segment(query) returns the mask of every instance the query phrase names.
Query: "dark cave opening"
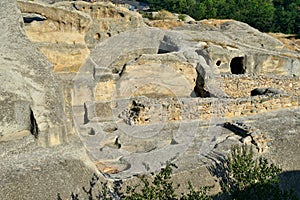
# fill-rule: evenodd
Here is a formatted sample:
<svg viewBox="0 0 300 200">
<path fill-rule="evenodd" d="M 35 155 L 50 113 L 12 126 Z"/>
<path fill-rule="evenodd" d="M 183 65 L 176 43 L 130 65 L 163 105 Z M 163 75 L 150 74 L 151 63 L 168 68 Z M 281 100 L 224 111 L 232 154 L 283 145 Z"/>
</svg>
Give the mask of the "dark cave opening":
<svg viewBox="0 0 300 200">
<path fill-rule="evenodd" d="M 27 15 L 23 16 L 23 19 L 24 23 L 28 23 L 27 24 L 31 23 L 35 21 L 40 22 L 46 20 L 47 18 L 41 15 L 37 14 L 25 14 Z"/>
<path fill-rule="evenodd" d="M 167 50 L 163 49 L 158 49 L 157 55 L 158 54 L 164 54 L 172 52 L 172 51 Z"/>
<path fill-rule="evenodd" d="M 244 61 L 244 57 L 235 57 L 231 60 L 230 64 L 231 72 L 233 74 L 244 74 L 245 72 Z"/>
<path fill-rule="evenodd" d="M 205 83 L 204 80 L 203 76 L 197 72 L 197 77 L 196 84 L 194 88 L 194 90 L 196 97 L 206 98 L 211 96 L 209 92 L 206 90 L 204 88 Z"/>
<path fill-rule="evenodd" d="M 32 110 L 30 112 L 30 131 L 32 135 L 36 138 L 38 138 L 39 131 L 38 128 L 37 123 Z"/>
</svg>

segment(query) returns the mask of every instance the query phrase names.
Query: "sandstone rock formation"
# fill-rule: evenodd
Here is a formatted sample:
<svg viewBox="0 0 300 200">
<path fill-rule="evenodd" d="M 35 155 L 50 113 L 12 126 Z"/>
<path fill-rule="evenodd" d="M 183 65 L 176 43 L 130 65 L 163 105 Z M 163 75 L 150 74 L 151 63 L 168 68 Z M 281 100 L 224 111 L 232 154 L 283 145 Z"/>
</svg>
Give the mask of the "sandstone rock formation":
<svg viewBox="0 0 300 200">
<path fill-rule="evenodd" d="M 114 35 L 118 34 L 127 30 L 143 26 L 143 21 L 140 15 L 125 8 L 120 7 L 116 7 L 112 4 L 108 2 L 104 2 L 90 3 L 81 1 L 65 2 L 59 2 L 50 5 L 45 3 L 22 1 L 18 1 L 18 6 L 23 14 L 25 25 L 24 29 L 30 40 L 38 45 L 40 49 L 53 64 L 55 71 L 69 72 L 76 72 L 81 66 L 85 60 L 89 55 L 90 49 L 92 49 L 100 42 Z"/>
<path fill-rule="evenodd" d="M 0 139 L 0 175 L 0 199 L 55 199 L 58 192 L 65 199 L 73 192 L 82 193 L 81 187 L 87 185 L 92 173 L 103 174 L 111 179 L 130 180 L 133 175 L 158 171 L 167 160 L 173 160 L 179 167 L 173 177 L 183 185 L 187 184 L 188 178 L 201 177 L 190 181 L 199 186 L 215 184 L 215 178 L 209 174 L 209 166 L 227 153 L 232 145 L 246 143 L 246 138 L 222 126 L 226 121 L 241 121 L 264 134 L 250 134 L 250 140 L 260 151 L 263 146 L 262 154 L 272 160 L 286 171 L 291 171 L 281 177 L 299 192 L 299 173 L 293 173 L 300 169 L 299 152 L 299 119 L 300 63 L 299 52 L 286 47 L 281 41 L 257 30 L 244 23 L 230 20 L 206 20 L 190 23 L 168 30 L 164 30 L 144 25 L 139 15 L 122 8 L 116 7 L 109 3 L 61 2 L 49 5 L 35 2 L 18 1 L 19 12 L 15 1 L 3 0 L 0 4 L 1 45 L 0 52 L 1 106 Z M 54 71 L 66 73 L 52 73 L 53 67 L 39 49 L 54 63 Z M 63 80 L 58 80 L 57 74 Z"/>
<path fill-rule="evenodd" d="M 20 14 L 15 5 L 15 2 L 11 3 L 4 1 L 1 4 L 1 54 L 0 62 L 1 70 L 1 100 L 1 135 L 8 137 L 14 133 L 26 130 L 30 131 L 39 141 L 41 145 L 59 144 L 64 141 L 66 132 L 65 116 L 63 110 L 63 99 L 58 80 L 52 73 L 52 65 L 36 47 L 26 38 L 25 34 L 20 25 L 22 24 Z"/>
<path fill-rule="evenodd" d="M 84 183 L 88 184 L 91 175 L 94 171 L 93 166 L 89 166 L 89 160 L 82 145 L 71 138 L 74 133 L 70 127 L 71 119 L 66 119 L 64 103 L 64 98 L 59 80 L 52 72 L 53 66 L 39 50 L 37 47 L 28 40 L 22 27 L 22 18 L 15 1 L 7 0 L 0 1 L 0 23 L 1 27 L 0 32 L 0 78 L 1 82 L 0 91 L 0 107 L 1 111 L 0 118 L 0 183 L 1 187 L 0 192 L 0 199 L 56 199 L 58 192 L 66 199 L 73 190 L 80 190 Z M 66 145 L 67 141 L 72 144 Z"/>
<path fill-rule="evenodd" d="M 78 130 L 82 140 L 95 161 L 103 166 L 114 166 L 114 176 L 124 178 L 138 173 L 159 170 L 161 162 L 174 158 L 179 162 L 200 154 L 199 160 L 203 160 L 205 153 L 218 149 L 218 145 L 226 141 L 221 134 L 224 130 L 217 126 L 230 119 L 240 117 L 246 117 L 261 113 L 288 108 L 294 109 L 298 107 L 299 85 L 299 55 L 294 51 L 289 50 L 278 40 L 256 30 L 243 23 L 229 20 L 213 22 L 205 20 L 196 23 L 174 28 L 173 30 L 163 30 L 147 27 L 120 34 L 104 41 L 92 51 L 89 58 L 75 78 L 73 109 Z M 251 96 L 251 91 L 256 88 L 271 87 L 275 91 L 285 91 L 269 95 Z M 199 144 L 198 148 L 199 152 L 194 152 L 191 144 Z M 203 138 L 206 134 L 213 142 L 204 142 Z M 203 127 L 202 121 L 207 122 L 208 130 Z M 243 139 L 235 137 L 231 144 Z M 93 136 L 89 135 L 90 130 L 95 130 Z M 107 127 L 115 127 L 111 130 L 107 131 Z"/>
</svg>

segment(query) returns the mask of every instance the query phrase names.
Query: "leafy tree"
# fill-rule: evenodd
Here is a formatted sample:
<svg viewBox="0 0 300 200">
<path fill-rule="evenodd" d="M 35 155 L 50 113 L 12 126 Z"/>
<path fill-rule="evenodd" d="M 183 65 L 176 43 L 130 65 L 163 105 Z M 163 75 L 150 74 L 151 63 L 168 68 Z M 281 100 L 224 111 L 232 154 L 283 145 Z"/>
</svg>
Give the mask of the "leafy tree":
<svg viewBox="0 0 300 200">
<path fill-rule="evenodd" d="M 300 29 L 300 0 L 163 0 L 165 1 L 157 0 L 142 0 L 148 3 L 153 10 L 161 10 L 163 9 L 181 14 L 187 14 L 198 20 L 212 18 L 229 19 L 233 19 L 244 22 L 262 31 L 273 31 L 287 33 L 299 33 Z"/>
<path fill-rule="evenodd" d="M 274 0 L 275 9 L 274 16 L 274 20 L 273 27 L 272 31 L 278 32 L 289 33 L 295 33 L 299 32 L 300 24 L 300 1 L 298 0 Z"/>
<path fill-rule="evenodd" d="M 206 5 L 203 3 L 197 2 L 199 3 L 196 3 L 194 7 L 191 9 L 191 13 L 186 13 L 188 14 L 194 18 L 197 19 L 201 19 L 205 18 L 206 14 Z"/>
</svg>

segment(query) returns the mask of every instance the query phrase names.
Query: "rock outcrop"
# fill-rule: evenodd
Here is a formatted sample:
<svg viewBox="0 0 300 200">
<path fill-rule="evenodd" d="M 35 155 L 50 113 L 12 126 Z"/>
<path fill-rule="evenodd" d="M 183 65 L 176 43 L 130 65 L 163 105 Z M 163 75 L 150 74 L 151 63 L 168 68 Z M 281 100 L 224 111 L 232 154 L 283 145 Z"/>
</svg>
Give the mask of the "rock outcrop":
<svg viewBox="0 0 300 200">
<path fill-rule="evenodd" d="M 227 153 L 233 144 L 248 143 L 257 147 L 259 153 L 269 158 L 286 171 L 293 171 L 282 178 L 299 191 L 299 178 L 293 172 L 300 169 L 299 152 L 299 101 L 300 89 L 299 72 L 300 63 L 299 52 L 287 47 L 279 40 L 257 30 L 244 23 L 231 20 L 206 20 L 189 23 L 167 30 L 145 26 L 139 14 L 109 3 L 65 2 L 58 2 L 51 5 L 33 2 L 18 1 L 19 12 L 16 1 L 3 0 L 0 4 L 1 46 L 0 51 L 1 107 L 0 138 L 0 185 L 5 186 L 0 189 L 0 199 L 55 199 L 58 192 L 65 200 L 71 192 L 80 193 L 93 173 L 104 174 L 106 178 L 127 180 L 137 174 L 154 172 L 160 169 L 162 164 L 171 160 L 179 166 L 173 177 L 185 186 L 187 176 L 192 178 L 197 174 L 202 178 L 190 180 L 197 185 L 214 184 L 216 179 L 208 173 L 208 166 Z M 244 135 L 223 127 L 227 121 L 238 121 L 251 127 L 256 127 Z M 47 56 L 54 66 L 45 57 L 38 48 Z"/>
<path fill-rule="evenodd" d="M 90 3 L 81 1 L 65 2 L 59 2 L 50 5 L 45 3 L 22 1 L 18 1 L 18 6 L 22 12 L 25 25 L 24 29 L 30 40 L 35 43 L 46 56 L 54 65 L 54 70 L 61 72 L 76 72 L 82 65 L 89 55 L 90 51 L 100 42 L 112 36 L 131 29 L 143 26 L 143 21 L 140 15 L 125 8 L 120 7 L 116 7 L 112 4 L 108 2 L 104 2 Z"/>
<path fill-rule="evenodd" d="M 1 83 L 0 90 L 0 160 L 0 183 L 1 187 L 0 192 L 0 199 L 56 199 L 59 192 L 63 199 L 69 198 L 72 191 L 77 191 L 80 193 L 82 186 L 88 185 L 91 176 L 95 171 L 95 167 L 91 164 L 81 143 L 75 138 L 73 138 L 75 132 L 72 128 L 70 119 L 66 119 L 65 113 L 64 98 L 59 80 L 52 72 L 53 66 L 39 50 L 36 46 L 29 41 L 22 28 L 23 20 L 15 2 L 10 0 L 4 0 L 0 2 L 0 79 Z"/>
<path fill-rule="evenodd" d="M 66 131 L 65 116 L 63 110 L 63 98 L 58 80 L 52 73 L 52 65 L 44 56 L 26 37 L 24 32 L 21 27 L 22 21 L 20 13 L 16 7 L 15 2 L 1 1 L 1 45 L 0 52 L 1 82 L 3 83 L 1 86 L 1 135 L 8 137 L 7 134 L 13 136 L 14 133 L 26 130 L 30 131 L 38 139 L 40 144 L 44 146 L 55 144 L 59 144 L 65 139 Z"/>
<path fill-rule="evenodd" d="M 204 155 L 208 152 L 224 148 L 220 145 L 229 141 L 220 135 L 224 130 L 217 125 L 233 118 L 247 117 L 271 111 L 289 108 L 293 109 L 298 108 L 299 72 L 299 55 L 294 51 L 289 50 L 278 40 L 251 27 L 244 23 L 228 20 L 214 22 L 206 20 L 168 30 L 146 27 L 117 35 L 104 41 L 92 51 L 89 58 L 75 77 L 73 108 L 76 124 L 82 140 L 91 154 L 94 161 L 101 164 L 100 170 L 113 165 L 113 176 L 123 178 L 139 173 L 158 170 L 161 162 L 174 158 L 180 163 L 198 154 Z M 251 96 L 251 91 L 263 85 L 270 87 L 274 91 L 286 91 L 273 93 L 269 95 Z M 236 136 L 231 139 L 231 144 L 238 143 L 244 140 Z M 200 152 L 194 152 L 191 146 L 200 142 L 198 148 Z M 207 132 L 212 142 L 205 142 L 203 138 Z M 114 127 L 112 131 L 107 131 L 107 127 Z M 92 129 L 94 132 L 93 136 L 88 135 Z M 250 140 L 256 141 L 261 140 L 254 137 Z M 279 58 L 278 62 L 270 57 Z M 259 149 L 265 148 L 266 142 Z M 206 125 L 211 128 L 204 130 Z M 198 159 L 203 161 L 203 155 Z M 263 137 L 264 141 L 268 139 Z"/>
</svg>

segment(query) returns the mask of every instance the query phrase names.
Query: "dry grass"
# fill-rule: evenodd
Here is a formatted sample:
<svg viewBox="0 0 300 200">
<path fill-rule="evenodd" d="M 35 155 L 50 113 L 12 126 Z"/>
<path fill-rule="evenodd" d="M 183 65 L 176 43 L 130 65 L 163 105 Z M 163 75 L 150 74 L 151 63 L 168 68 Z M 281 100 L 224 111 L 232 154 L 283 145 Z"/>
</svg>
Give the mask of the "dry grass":
<svg viewBox="0 0 300 200">
<path fill-rule="evenodd" d="M 216 27 L 220 28 L 223 23 L 235 21 L 231 19 L 204 19 L 206 20 L 201 20 L 200 23 L 202 23 L 202 24 L 214 27 Z"/>
<path fill-rule="evenodd" d="M 181 26 L 185 25 L 184 24 L 184 22 L 175 20 L 151 20 L 153 21 L 149 21 L 148 25 L 152 27 L 155 27 L 160 28 L 164 30 L 170 29 L 174 27 Z"/>
<path fill-rule="evenodd" d="M 80 68 L 80 67 L 79 65 L 75 66 L 64 66 L 57 64 L 58 65 L 54 65 L 53 71 L 56 72 L 78 72 Z"/>
<path fill-rule="evenodd" d="M 289 50 L 300 52 L 300 39 L 296 39 L 295 36 L 291 35 L 289 35 L 281 33 L 269 33 L 269 35 L 279 40 L 284 44 L 286 48 L 291 49 Z"/>
</svg>

